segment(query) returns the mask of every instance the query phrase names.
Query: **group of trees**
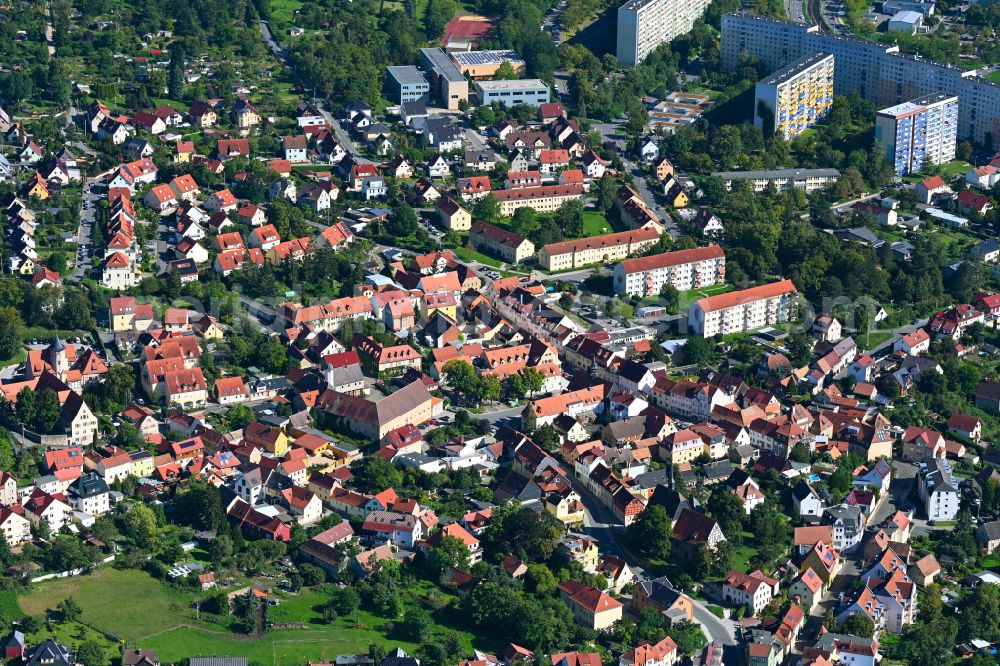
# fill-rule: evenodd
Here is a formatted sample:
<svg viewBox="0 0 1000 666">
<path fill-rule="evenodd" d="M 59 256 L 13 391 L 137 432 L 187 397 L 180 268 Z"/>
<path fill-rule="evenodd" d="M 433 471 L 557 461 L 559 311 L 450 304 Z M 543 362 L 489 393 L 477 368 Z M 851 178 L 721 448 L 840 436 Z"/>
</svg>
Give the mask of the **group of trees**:
<svg viewBox="0 0 1000 666">
<path fill-rule="evenodd" d="M 500 382 L 496 375 L 479 373 L 472 365 L 465 361 L 456 359 L 446 363 L 443 369 L 447 383 L 460 396 L 470 404 L 478 406 L 484 403 L 495 402 L 500 398 L 501 388 Z"/>
</svg>

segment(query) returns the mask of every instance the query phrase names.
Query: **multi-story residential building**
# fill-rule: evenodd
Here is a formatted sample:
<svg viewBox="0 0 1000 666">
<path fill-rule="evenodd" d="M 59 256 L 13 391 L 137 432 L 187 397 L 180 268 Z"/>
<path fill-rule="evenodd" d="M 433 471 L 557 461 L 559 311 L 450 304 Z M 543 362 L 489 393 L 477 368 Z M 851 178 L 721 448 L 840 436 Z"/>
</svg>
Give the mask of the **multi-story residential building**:
<svg viewBox="0 0 1000 666">
<path fill-rule="evenodd" d="M 887 159 L 893 166 L 897 177 L 921 170 L 926 164 L 940 164 L 954 160 L 956 151 L 959 105 L 957 97 L 941 93 L 935 93 L 883 109 L 876 115 L 875 138 L 883 148 Z"/>
<path fill-rule="evenodd" d="M 388 66 L 385 84 L 385 88 L 388 99 L 401 104 L 407 102 L 428 100 L 430 91 L 430 84 L 422 72 L 415 66 L 408 65 L 404 66 Z"/>
<path fill-rule="evenodd" d="M 834 81 L 834 55 L 818 53 L 809 54 L 782 68 L 757 83 L 755 88 L 754 119 L 755 126 L 779 135 L 787 141 L 794 138 L 826 116 L 832 108 Z"/>
<path fill-rule="evenodd" d="M 821 168 L 817 169 L 786 169 L 759 171 L 739 171 L 713 172 L 711 176 L 720 178 L 724 181 L 727 191 L 731 190 L 735 181 L 749 181 L 751 188 L 754 192 L 761 192 L 773 185 L 779 192 L 786 192 L 795 189 L 803 190 L 807 193 L 822 189 L 839 180 L 840 174 L 838 170 L 830 168 Z"/>
<path fill-rule="evenodd" d="M 574 580 L 569 580 L 558 585 L 560 597 L 570 608 L 576 621 L 589 628 L 598 631 L 611 628 L 614 623 L 623 617 L 623 604 L 602 591 L 592 586 L 583 584 Z"/>
<path fill-rule="evenodd" d="M 88 513 L 94 516 L 99 516 L 110 511 L 110 491 L 104 479 L 94 472 L 86 472 L 69 487 L 69 496 L 72 507 L 78 511 Z"/>
<path fill-rule="evenodd" d="M 469 240 L 476 249 L 484 249 L 510 263 L 518 263 L 528 258 L 534 254 L 534 244 L 524 237 L 491 224 L 477 220 L 470 228 Z"/>
<path fill-rule="evenodd" d="M 468 101 L 469 93 L 467 79 L 442 49 L 438 48 L 422 48 L 420 59 L 422 69 L 430 75 L 430 94 L 438 104 L 450 110 L 457 110 L 461 101 Z"/>
<path fill-rule="evenodd" d="M 822 523 L 831 527 L 833 546 L 836 551 L 843 552 L 851 551 L 859 545 L 863 536 L 865 520 L 862 509 L 857 506 L 850 506 L 845 504 L 827 508 L 821 519 Z"/>
<path fill-rule="evenodd" d="M 538 107 L 549 102 L 551 93 L 548 84 L 539 79 L 514 79 L 505 80 L 476 81 L 474 85 L 481 104 L 487 106 L 497 101 L 507 107 L 519 104 L 526 104 L 534 107 Z"/>
<path fill-rule="evenodd" d="M 778 592 L 780 583 L 775 579 L 765 576 L 759 569 L 747 574 L 732 570 L 722 584 L 723 600 L 735 606 L 747 606 L 756 616 L 764 609 Z"/>
<path fill-rule="evenodd" d="M 500 214 L 504 216 L 511 216 L 518 209 L 524 207 L 532 207 L 536 212 L 543 213 L 555 212 L 565 201 L 578 200 L 583 200 L 584 194 L 583 184 L 570 184 L 568 185 L 549 185 L 508 190 L 497 190 L 492 192 L 492 196 L 497 200 L 500 206 Z"/>
<path fill-rule="evenodd" d="M 958 136 L 980 142 L 988 133 L 995 143 L 1000 142 L 1000 121 L 995 110 L 1000 107 L 1000 86 L 980 77 L 967 75 L 967 68 L 942 63 L 901 53 L 897 46 L 821 32 L 819 26 L 736 13 L 725 15 L 722 20 L 721 59 L 722 68 L 728 71 L 737 67 L 741 54 L 756 56 L 768 69 L 776 69 L 810 53 L 818 52 L 834 54 L 836 60 L 834 88 L 835 94 L 844 95 L 856 90 L 863 97 L 885 106 L 896 104 L 925 95 L 940 93 L 960 98 L 961 103 L 958 113 Z"/>
<path fill-rule="evenodd" d="M 653 228 L 649 228 L 565 241 L 543 246 L 539 253 L 539 263 L 547 270 L 558 270 L 581 267 L 602 262 L 617 261 L 644 251 L 658 242 L 660 238 L 659 230 Z"/>
<path fill-rule="evenodd" d="M 947 460 L 939 458 L 929 458 L 919 464 L 918 491 L 929 520 L 938 521 L 952 521 L 958 513 L 960 506 L 959 485 L 953 473 L 951 465 Z"/>
<path fill-rule="evenodd" d="M 700 299 L 689 307 L 688 325 L 693 333 L 703 337 L 711 337 L 715 335 L 751 331 L 769 325 L 787 322 L 795 317 L 797 302 L 797 291 L 791 280 L 785 279 L 774 283 Z"/>
<path fill-rule="evenodd" d="M 679 3 L 668 0 L 629 0 L 617 10 L 617 56 L 620 63 L 626 66 L 634 66 L 640 63 L 656 48 L 691 30 L 695 21 L 702 16 L 710 3 L 706 0 L 683 0 Z"/>
<path fill-rule="evenodd" d="M 680 291 L 725 283 L 725 253 L 719 245 L 711 245 L 706 247 L 689 250 L 683 250 L 623 261 L 614 268 L 614 289 L 616 293 L 631 296 L 648 297 L 658 295 L 666 284 L 670 284 Z"/>
<path fill-rule="evenodd" d="M 10 507 L 6 506 L 0 508 L 0 531 L 8 547 L 13 547 L 31 540 L 31 524 L 24 514 L 24 510 L 19 506 Z"/>
</svg>

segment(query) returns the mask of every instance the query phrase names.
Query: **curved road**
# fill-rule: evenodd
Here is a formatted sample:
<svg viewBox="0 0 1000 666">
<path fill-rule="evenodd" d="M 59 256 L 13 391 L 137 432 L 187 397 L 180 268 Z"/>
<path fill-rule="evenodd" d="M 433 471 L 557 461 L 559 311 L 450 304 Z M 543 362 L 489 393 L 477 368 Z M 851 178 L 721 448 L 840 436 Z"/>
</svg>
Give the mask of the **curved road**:
<svg viewBox="0 0 1000 666">
<path fill-rule="evenodd" d="M 633 569 L 642 570 L 635 557 L 619 542 L 620 532 L 624 530 L 624 526 L 617 522 L 617 518 L 581 484 L 573 482 L 573 486 L 580 496 L 584 506 L 584 532 L 593 537 L 599 542 L 601 550 L 617 556 L 626 561 Z M 727 663 L 738 663 L 729 661 L 728 655 L 737 645 L 734 623 L 730 620 L 719 618 L 711 612 L 703 602 L 692 598 L 694 605 L 694 619 L 703 629 L 709 640 L 724 647 L 727 657 Z"/>
</svg>

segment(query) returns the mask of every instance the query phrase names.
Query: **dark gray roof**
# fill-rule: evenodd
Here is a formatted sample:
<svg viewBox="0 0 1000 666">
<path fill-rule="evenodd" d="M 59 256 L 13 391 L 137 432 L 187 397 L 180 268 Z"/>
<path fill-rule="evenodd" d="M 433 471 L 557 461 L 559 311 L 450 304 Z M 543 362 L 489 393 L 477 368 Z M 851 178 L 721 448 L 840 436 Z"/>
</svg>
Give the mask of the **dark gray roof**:
<svg viewBox="0 0 1000 666">
<path fill-rule="evenodd" d="M 24 661 L 25 666 L 75 666 L 76 661 L 73 654 L 68 647 L 51 639 L 47 639 L 34 648 L 29 650 L 26 654 Z"/>
<path fill-rule="evenodd" d="M 108 493 L 109 489 L 107 484 L 104 479 L 94 472 L 89 472 L 84 474 L 74 483 L 72 487 L 76 496 L 83 498 L 96 496 Z"/>
</svg>

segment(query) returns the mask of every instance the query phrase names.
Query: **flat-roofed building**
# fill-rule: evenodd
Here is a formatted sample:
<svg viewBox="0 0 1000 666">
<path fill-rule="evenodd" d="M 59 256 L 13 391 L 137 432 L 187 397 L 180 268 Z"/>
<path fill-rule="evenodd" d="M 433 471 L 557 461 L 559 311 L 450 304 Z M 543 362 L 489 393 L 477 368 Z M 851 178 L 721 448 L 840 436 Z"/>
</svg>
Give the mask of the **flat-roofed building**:
<svg viewBox="0 0 1000 666">
<path fill-rule="evenodd" d="M 475 80 L 492 79 L 502 64 L 506 62 L 510 64 L 516 74 L 522 75 L 525 68 L 525 63 L 514 50 L 484 50 L 480 51 L 453 51 L 450 56 L 460 71 L 466 76 Z"/>
<path fill-rule="evenodd" d="M 474 85 L 481 104 L 486 105 L 498 102 L 508 107 L 519 104 L 526 104 L 531 106 L 538 107 L 550 101 L 551 92 L 548 84 L 539 79 L 517 79 L 514 80 L 476 81 Z"/>
<path fill-rule="evenodd" d="M 425 102 L 429 100 L 430 84 L 426 77 L 416 66 L 391 66 L 387 68 L 387 74 L 385 82 L 385 90 L 388 100 L 401 104 L 406 102 L 421 101 Z"/>
<path fill-rule="evenodd" d="M 468 81 L 442 48 L 422 48 L 420 59 L 422 69 L 430 76 L 430 92 L 432 99 L 445 108 L 451 110 L 457 110 L 461 101 L 468 101 Z"/>
<path fill-rule="evenodd" d="M 956 153 L 959 106 L 959 98 L 942 93 L 935 93 L 880 110 L 876 116 L 875 139 L 883 148 L 887 160 L 892 163 L 897 177 L 921 170 L 927 164 L 942 164 L 954 160 Z"/>
<path fill-rule="evenodd" d="M 794 138 L 829 114 L 833 101 L 835 56 L 817 52 L 806 56 L 779 70 L 757 83 L 755 88 L 754 119 L 755 126 L 763 129 L 765 133 L 772 132 L 787 140 Z"/>
<path fill-rule="evenodd" d="M 641 63 L 656 47 L 692 30 L 695 21 L 703 15 L 709 4 L 709 0 L 629 0 L 617 10 L 617 55 L 619 63 L 626 66 L 634 66 Z"/>
<path fill-rule="evenodd" d="M 995 145 L 1000 145 L 1000 122 L 996 111 L 1000 106 L 1000 85 L 970 72 L 967 67 L 953 65 L 902 53 L 898 46 L 822 32 L 817 26 L 741 13 L 723 15 L 720 54 L 721 69 L 731 71 L 738 67 L 742 55 L 756 56 L 768 70 L 775 70 L 810 53 L 819 52 L 833 54 L 836 58 L 834 87 L 836 95 L 846 95 L 854 91 L 881 106 L 895 105 L 921 96 L 940 92 L 961 99 L 958 115 L 958 137 L 981 143 L 988 133 Z"/>
<path fill-rule="evenodd" d="M 739 171 L 715 172 L 710 175 L 721 178 L 725 183 L 727 191 L 731 190 L 734 182 L 743 180 L 749 181 L 754 192 L 761 192 L 765 190 L 773 183 L 779 192 L 786 192 L 792 189 L 800 189 L 808 193 L 824 188 L 839 179 L 841 173 L 837 170 L 830 168 L 818 169 L 785 169 L 761 171 Z"/>
</svg>

